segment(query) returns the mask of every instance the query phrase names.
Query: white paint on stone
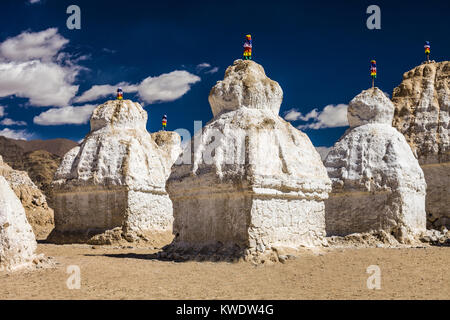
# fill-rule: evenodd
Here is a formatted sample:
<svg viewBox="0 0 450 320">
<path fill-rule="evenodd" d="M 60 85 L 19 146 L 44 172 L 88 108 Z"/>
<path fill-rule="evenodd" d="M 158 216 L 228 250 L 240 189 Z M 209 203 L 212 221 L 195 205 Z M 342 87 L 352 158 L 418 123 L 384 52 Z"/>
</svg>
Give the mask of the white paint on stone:
<svg viewBox="0 0 450 320">
<path fill-rule="evenodd" d="M 4 177 L 0 175 L 0 271 L 14 271 L 31 266 L 35 257 L 35 253 L 37 245 L 33 231 L 27 220 L 24 208 Z"/>
<path fill-rule="evenodd" d="M 276 82 L 267 78 L 262 67 L 252 61 L 237 60 L 226 70 L 224 81 L 219 81 L 211 91 L 209 99 L 215 118 L 194 136 L 180 157 L 192 159 L 191 163 L 174 165 L 166 186 L 174 206 L 174 232 L 176 236 L 173 247 L 192 247 L 198 249 L 209 246 L 216 248 L 244 249 L 264 251 L 276 245 L 296 248 L 300 246 L 316 246 L 324 243 L 325 230 L 324 201 L 332 188 L 319 154 L 315 149 L 306 134 L 296 129 L 278 115 L 283 92 Z"/>
<path fill-rule="evenodd" d="M 225 78 L 217 83 L 212 89 L 209 96 L 209 100 L 214 117 L 224 112 L 236 110 L 242 107 L 270 111 L 274 114 L 278 115 L 283 96 L 282 90 L 278 83 L 268 78 L 265 74 L 263 67 L 257 63 L 249 64 L 240 63 L 237 59 L 234 64 L 227 69 L 225 73 Z"/>
<path fill-rule="evenodd" d="M 390 126 L 394 115 L 394 109 L 390 100 L 383 94 L 379 94 L 380 89 L 376 88 L 372 90 L 364 90 L 350 101 L 347 111 L 347 116 L 349 124 L 351 128 L 371 123 L 386 124 Z"/>
<path fill-rule="evenodd" d="M 170 232 L 172 228 L 172 206 L 165 189 L 165 183 L 170 171 L 180 139 L 176 133 L 166 133 L 171 143 L 162 143 L 159 147 L 146 130 L 147 114 L 140 104 L 127 100 L 106 102 L 95 109 L 91 118 L 91 131 L 80 145 L 69 151 L 65 156 L 55 175 L 55 218 L 56 232 L 75 233 L 88 236 L 119 227 L 124 228 L 124 233 L 137 232 Z"/>
<path fill-rule="evenodd" d="M 425 194 L 426 184 L 423 172 L 404 136 L 391 126 L 391 121 L 394 107 L 381 90 L 376 88 L 363 91 L 349 103 L 349 121 L 353 125 L 328 153 L 325 164 L 333 185 L 333 190 L 326 202 L 326 226 L 328 235 L 342 235 L 383 230 L 389 233 L 394 232 L 406 231 L 409 235 L 415 235 L 425 231 Z M 371 119 L 368 114 L 373 115 Z"/>
</svg>

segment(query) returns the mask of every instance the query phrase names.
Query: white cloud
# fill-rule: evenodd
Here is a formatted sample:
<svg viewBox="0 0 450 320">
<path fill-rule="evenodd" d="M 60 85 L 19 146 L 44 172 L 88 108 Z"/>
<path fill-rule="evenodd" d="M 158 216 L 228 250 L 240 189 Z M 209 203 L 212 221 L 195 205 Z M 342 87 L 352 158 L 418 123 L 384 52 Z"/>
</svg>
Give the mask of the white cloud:
<svg viewBox="0 0 450 320">
<path fill-rule="evenodd" d="M 205 72 L 205 73 L 210 74 L 212 74 L 218 72 L 219 68 L 217 67 L 215 67 L 210 70 Z"/>
<path fill-rule="evenodd" d="M 320 112 L 314 109 L 303 118 L 307 119 L 302 121 L 314 120 L 312 121 L 314 122 L 298 126 L 299 129 L 315 129 L 330 128 L 348 126 L 347 114 L 347 110 L 348 106 L 345 104 L 339 104 L 337 105 L 328 105 Z"/>
<path fill-rule="evenodd" d="M 95 85 L 88 90 L 84 92 L 81 96 L 74 99 L 75 102 L 80 103 L 89 102 L 115 94 L 116 90 L 119 86 L 123 88 L 124 94 L 138 92 L 140 98 L 146 103 L 165 102 L 173 101 L 181 97 L 190 90 L 191 85 L 201 80 L 201 78 L 186 71 L 177 70 L 172 72 L 163 74 L 155 77 L 148 77 L 140 83 L 135 85 L 124 82 L 114 85 Z"/>
<path fill-rule="evenodd" d="M 316 118 L 318 115 L 317 109 L 314 109 L 307 114 L 305 116 L 296 109 L 290 109 L 284 113 L 284 119 L 288 121 L 296 121 L 300 120 L 305 121 Z"/>
<path fill-rule="evenodd" d="M 299 129 L 315 129 L 330 128 L 337 127 L 348 126 L 347 114 L 347 110 L 348 106 L 345 104 L 340 104 L 336 105 L 328 105 L 321 111 L 314 109 L 305 115 L 304 115 L 296 109 L 290 109 L 284 113 L 284 119 L 288 121 L 302 121 L 307 122 L 311 120 L 313 121 L 309 123 L 303 124 L 298 126 Z"/>
<path fill-rule="evenodd" d="M 37 106 L 66 106 L 78 90 L 78 86 L 72 85 L 75 77 L 78 71 L 72 67 L 62 67 L 54 63 L 43 63 L 38 60 L 34 61 L 19 63 L 14 62 L 0 63 L 0 97 L 15 95 L 19 97 L 28 98 L 31 104 Z"/>
<path fill-rule="evenodd" d="M 206 63 L 201 63 L 196 66 L 196 68 L 198 71 L 208 68 L 212 67 L 211 66 L 210 64 L 205 62 Z"/>
<path fill-rule="evenodd" d="M 4 106 L 0 106 L 0 118 L 4 116 L 5 116 L 5 107 Z"/>
<path fill-rule="evenodd" d="M 317 110 L 318 109 L 314 109 L 308 113 L 304 116 L 300 117 L 300 120 L 305 121 L 309 121 L 311 119 L 315 119 L 319 117 L 320 115 Z"/>
<path fill-rule="evenodd" d="M 27 140 L 33 136 L 24 130 L 12 130 L 8 128 L 4 128 L 6 129 L 0 130 L 0 136 L 3 136 L 11 139 L 22 140 Z"/>
<path fill-rule="evenodd" d="M 55 125 L 76 124 L 74 125 L 84 124 L 88 122 L 94 109 L 95 109 L 96 105 L 85 105 L 83 106 L 72 106 L 57 108 L 50 109 L 46 111 L 35 117 L 34 117 L 33 121 L 35 124 L 48 126 L 51 125 Z"/>
<path fill-rule="evenodd" d="M 15 95 L 19 97 L 28 98 L 31 105 L 40 106 L 67 106 L 78 90 L 78 86 L 74 84 L 77 75 L 82 68 L 76 64 L 85 57 L 72 60 L 70 55 L 61 51 L 69 41 L 61 36 L 56 28 L 51 28 L 40 32 L 23 32 L 19 35 L 8 39 L 0 44 L 0 97 Z"/>
<path fill-rule="evenodd" d="M 165 73 L 157 77 L 149 77 L 143 80 L 138 87 L 139 96 L 147 103 L 162 102 L 173 101 L 183 96 L 190 89 L 192 84 L 199 82 L 201 78 L 186 71 L 181 71 L 177 70 L 169 73 Z"/>
<path fill-rule="evenodd" d="M 208 63 L 204 62 L 197 65 L 196 68 L 197 73 L 204 71 L 204 73 L 208 74 L 212 74 L 218 72 L 219 68 L 217 67 L 212 67 L 210 63 Z M 208 69 L 210 70 L 207 70 Z"/>
<path fill-rule="evenodd" d="M 148 77 L 141 82 L 138 87 L 139 96 L 147 103 L 164 102 L 173 101 L 179 98 L 189 91 L 191 85 L 201 80 L 198 76 L 192 74 L 186 71 L 181 71 L 178 70 L 155 77 Z"/>
<path fill-rule="evenodd" d="M 8 126 L 25 126 L 28 124 L 24 121 L 16 121 L 9 118 L 6 118 L 1 121 L 0 122 L 1 125 Z"/>
<path fill-rule="evenodd" d="M 36 59 L 40 59 L 49 61 L 59 53 L 61 49 L 70 41 L 58 34 L 58 29 L 54 28 L 50 28 L 46 30 L 38 32 L 23 32 L 17 36 L 9 38 L 0 44 L 0 57 L 9 61 L 27 61 Z"/>
<path fill-rule="evenodd" d="M 288 121 L 296 121 L 303 115 L 300 112 L 295 109 L 290 109 L 284 113 L 284 119 Z"/>
<path fill-rule="evenodd" d="M 74 101 L 78 103 L 82 103 L 90 101 L 94 101 L 100 98 L 103 98 L 109 96 L 114 96 L 118 87 L 122 87 L 125 94 L 133 92 L 137 92 L 137 86 L 123 82 L 116 85 L 95 85 L 88 90 L 84 92 L 81 96 L 74 99 Z"/>
<path fill-rule="evenodd" d="M 31 4 L 39 3 L 42 1 L 40 0 L 29 0 L 30 5 Z"/>
</svg>

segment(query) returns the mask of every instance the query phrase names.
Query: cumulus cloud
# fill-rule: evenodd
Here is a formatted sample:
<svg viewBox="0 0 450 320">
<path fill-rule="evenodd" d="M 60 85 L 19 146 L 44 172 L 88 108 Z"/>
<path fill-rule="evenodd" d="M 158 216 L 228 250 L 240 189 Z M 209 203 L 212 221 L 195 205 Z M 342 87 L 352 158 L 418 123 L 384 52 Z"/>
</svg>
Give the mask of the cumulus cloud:
<svg viewBox="0 0 450 320">
<path fill-rule="evenodd" d="M 1 121 L 0 122 L 1 125 L 8 126 L 25 126 L 28 124 L 24 121 L 16 121 L 12 119 L 8 118 L 6 118 Z"/>
<path fill-rule="evenodd" d="M 164 102 L 173 101 L 181 97 L 190 90 L 191 85 L 200 82 L 201 78 L 186 71 L 181 71 L 177 70 L 155 77 L 149 77 L 143 80 L 138 87 L 139 96 L 147 103 Z"/>
<path fill-rule="evenodd" d="M 4 106 L 0 106 L 0 118 L 4 116 L 5 116 L 5 107 Z"/>
<path fill-rule="evenodd" d="M 74 99 L 75 102 L 80 103 L 89 102 L 115 94 L 117 88 L 122 86 L 124 93 L 133 93 L 137 92 L 139 96 L 144 102 L 149 103 L 166 102 L 173 101 L 181 97 L 190 90 L 190 86 L 201 80 L 199 77 L 186 71 L 177 70 L 172 72 L 159 75 L 155 77 L 148 77 L 138 84 L 131 84 L 124 82 L 114 85 L 95 85 L 78 97 Z"/>
<path fill-rule="evenodd" d="M 297 127 L 300 129 L 317 129 L 339 127 L 348 126 L 347 114 L 347 110 L 348 106 L 345 104 L 339 104 L 337 105 L 327 105 L 322 111 L 318 111 L 318 109 L 314 109 L 305 115 L 304 115 L 296 109 L 292 109 L 285 112 L 284 117 L 287 121 L 298 121 L 300 120 L 305 122 L 312 121 L 306 124 L 302 124 Z"/>
<path fill-rule="evenodd" d="M 11 62 L 5 63 L 0 63 L 0 96 L 3 97 L 13 95 L 29 99 L 30 104 L 37 106 L 66 106 L 78 90 L 78 86 L 71 85 L 78 71 L 72 68 L 62 67 L 54 63 L 44 63 L 37 61 L 31 61 L 20 63 Z"/>
<path fill-rule="evenodd" d="M 330 128 L 348 126 L 347 111 L 348 105 L 344 104 L 339 104 L 337 105 L 328 105 L 320 112 L 316 112 L 316 116 L 311 118 L 314 122 L 307 124 L 301 125 L 297 128 L 302 129 L 315 129 Z"/>
<path fill-rule="evenodd" d="M 320 115 L 318 111 L 316 110 L 318 109 L 314 109 L 308 113 L 304 116 L 300 117 L 300 120 L 305 121 L 309 121 L 311 119 L 315 119 L 319 117 Z"/>
<path fill-rule="evenodd" d="M 94 101 L 100 98 L 103 98 L 108 96 L 115 95 L 116 91 L 118 87 L 122 87 L 125 93 L 137 92 L 138 90 L 136 85 L 132 85 L 125 82 L 123 82 L 116 85 L 95 85 L 88 90 L 84 92 L 81 96 L 74 99 L 74 101 L 78 103 L 82 103 L 90 101 Z"/>
<path fill-rule="evenodd" d="M 284 113 L 284 119 L 288 121 L 296 121 L 303 115 L 300 112 L 295 109 L 290 109 Z"/>
<path fill-rule="evenodd" d="M 46 30 L 38 32 L 23 32 L 17 36 L 7 39 L 0 44 L 0 57 L 9 61 L 27 61 L 36 59 L 51 60 L 54 58 L 69 41 L 57 33 L 59 31 L 55 28 L 50 28 Z"/>
<path fill-rule="evenodd" d="M 53 108 L 46 111 L 35 117 L 34 116 L 33 122 L 38 125 L 44 125 L 46 126 L 57 125 L 76 124 L 74 125 L 84 124 L 88 122 L 94 109 L 95 109 L 96 105 L 85 105 L 83 106 L 71 106 L 59 108 Z"/>
<path fill-rule="evenodd" d="M 296 121 L 300 120 L 305 121 L 316 118 L 318 116 L 318 112 L 316 108 L 305 115 L 304 115 L 301 113 L 296 109 L 290 109 L 284 113 L 284 116 L 285 120 L 290 121 Z"/>
<path fill-rule="evenodd" d="M 7 39 L 0 44 L 0 97 L 15 95 L 19 97 L 28 98 L 31 105 L 38 106 L 67 106 L 78 90 L 78 86 L 74 84 L 77 75 L 82 68 L 77 63 L 80 59 L 71 60 L 71 56 L 61 51 L 69 41 L 60 35 L 55 27 L 39 32 L 23 32 L 17 36 Z"/>
<path fill-rule="evenodd" d="M 19 140 L 27 140 L 31 138 L 33 136 L 24 130 L 14 130 L 7 128 L 2 129 L 4 130 L 0 130 L 0 136 L 3 136 L 7 138 Z"/>
</svg>

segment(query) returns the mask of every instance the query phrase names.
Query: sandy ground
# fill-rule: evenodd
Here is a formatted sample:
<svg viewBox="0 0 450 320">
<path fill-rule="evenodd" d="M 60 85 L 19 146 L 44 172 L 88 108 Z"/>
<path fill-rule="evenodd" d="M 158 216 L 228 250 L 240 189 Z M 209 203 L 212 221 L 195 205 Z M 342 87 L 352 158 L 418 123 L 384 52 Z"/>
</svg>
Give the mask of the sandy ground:
<svg viewBox="0 0 450 320">
<path fill-rule="evenodd" d="M 8 274 L 0 272 L 0 299 L 450 299 L 450 247 L 435 247 L 408 249 L 367 248 L 361 249 L 328 249 L 320 253 L 305 252 L 295 260 L 290 260 L 283 264 L 253 266 L 249 263 L 203 262 L 176 262 L 156 260 L 153 255 L 157 250 L 145 248 L 128 248 L 94 247 L 87 245 L 65 245 L 39 244 L 39 251 L 53 257 L 59 264 L 54 268 Z M 369 265 L 379 265 L 381 272 L 381 290 L 369 290 L 366 285 L 369 275 L 365 271 Z M 81 288 L 69 290 L 66 284 L 69 275 L 65 272 L 68 265 L 79 265 L 81 272 Z"/>
</svg>

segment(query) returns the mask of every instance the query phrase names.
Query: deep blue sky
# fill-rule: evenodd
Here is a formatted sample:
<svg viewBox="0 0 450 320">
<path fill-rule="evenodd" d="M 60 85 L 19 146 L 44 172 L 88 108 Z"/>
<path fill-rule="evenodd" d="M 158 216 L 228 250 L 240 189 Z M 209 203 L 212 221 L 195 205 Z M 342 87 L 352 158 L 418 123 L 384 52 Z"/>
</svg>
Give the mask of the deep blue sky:
<svg viewBox="0 0 450 320">
<path fill-rule="evenodd" d="M 251 33 L 253 37 L 253 55 L 256 62 L 262 64 L 270 78 L 279 82 L 284 92 L 284 99 L 280 114 L 294 107 L 305 113 L 315 108 L 321 109 L 328 104 L 348 103 L 356 94 L 370 86 L 369 61 L 373 58 L 377 59 L 378 71 L 377 86 L 389 93 L 400 83 L 404 72 L 424 61 L 423 45 L 425 39 L 432 42 L 432 60 L 449 60 L 450 2 L 430 0 L 424 1 L 231 1 L 112 1 L 44 0 L 40 3 L 31 5 L 25 0 L 2 1 L 2 18 L 0 22 L 0 42 L 26 30 L 34 32 L 57 26 L 60 34 L 71 41 L 64 51 L 74 54 L 90 54 L 90 59 L 79 63 L 90 69 L 79 74 L 76 84 L 80 85 L 79 94 L 97 84 L 115 84 L 122 81 L 137 83 L 149 76 L 156 76 L 176 70 L 186 70 L 201 77 L 201 81 L 193 85 L 190 91 L 176 101 L 144 106 L 149 114 L 148 131 L 160 130 L 162 114 L 168 114 L 168 129 L 184 128 L 193 131 L 193 120 L 210 121 L 212 115 L 207 99 L 211 87 L 222 78 L 225 70 L 234 60 L 241 57 L 245 34 Z M 40 126 L 33 124 L 33 117 L 50 108 L 29 106 L 24 98 L 0 97 L 0 105 L 7 106 L 8 117 L 28 122 L 26 129 L 35 138 L 46 139 L 60 137 L 79 140 L 89 132 L 89 125 Z M 305 131 L 316 146 L 330 146 L 342 135 L 346 127 Z M 66 25 L 66 7 L 76 3 L 82 10 L 82 30 L 67 30 Z M 366 25 L 366 7 L 375 3 L 381 7 L 381 30 L 367 30 Z M 197 73 L 195 66 L 205 61 L 220 69 L 214 74 Z M 125 98 L 135 99 L 134 95 L 125 94 Z M 114 52 L 105 52 L 105 48 Z"/>
</svg>

